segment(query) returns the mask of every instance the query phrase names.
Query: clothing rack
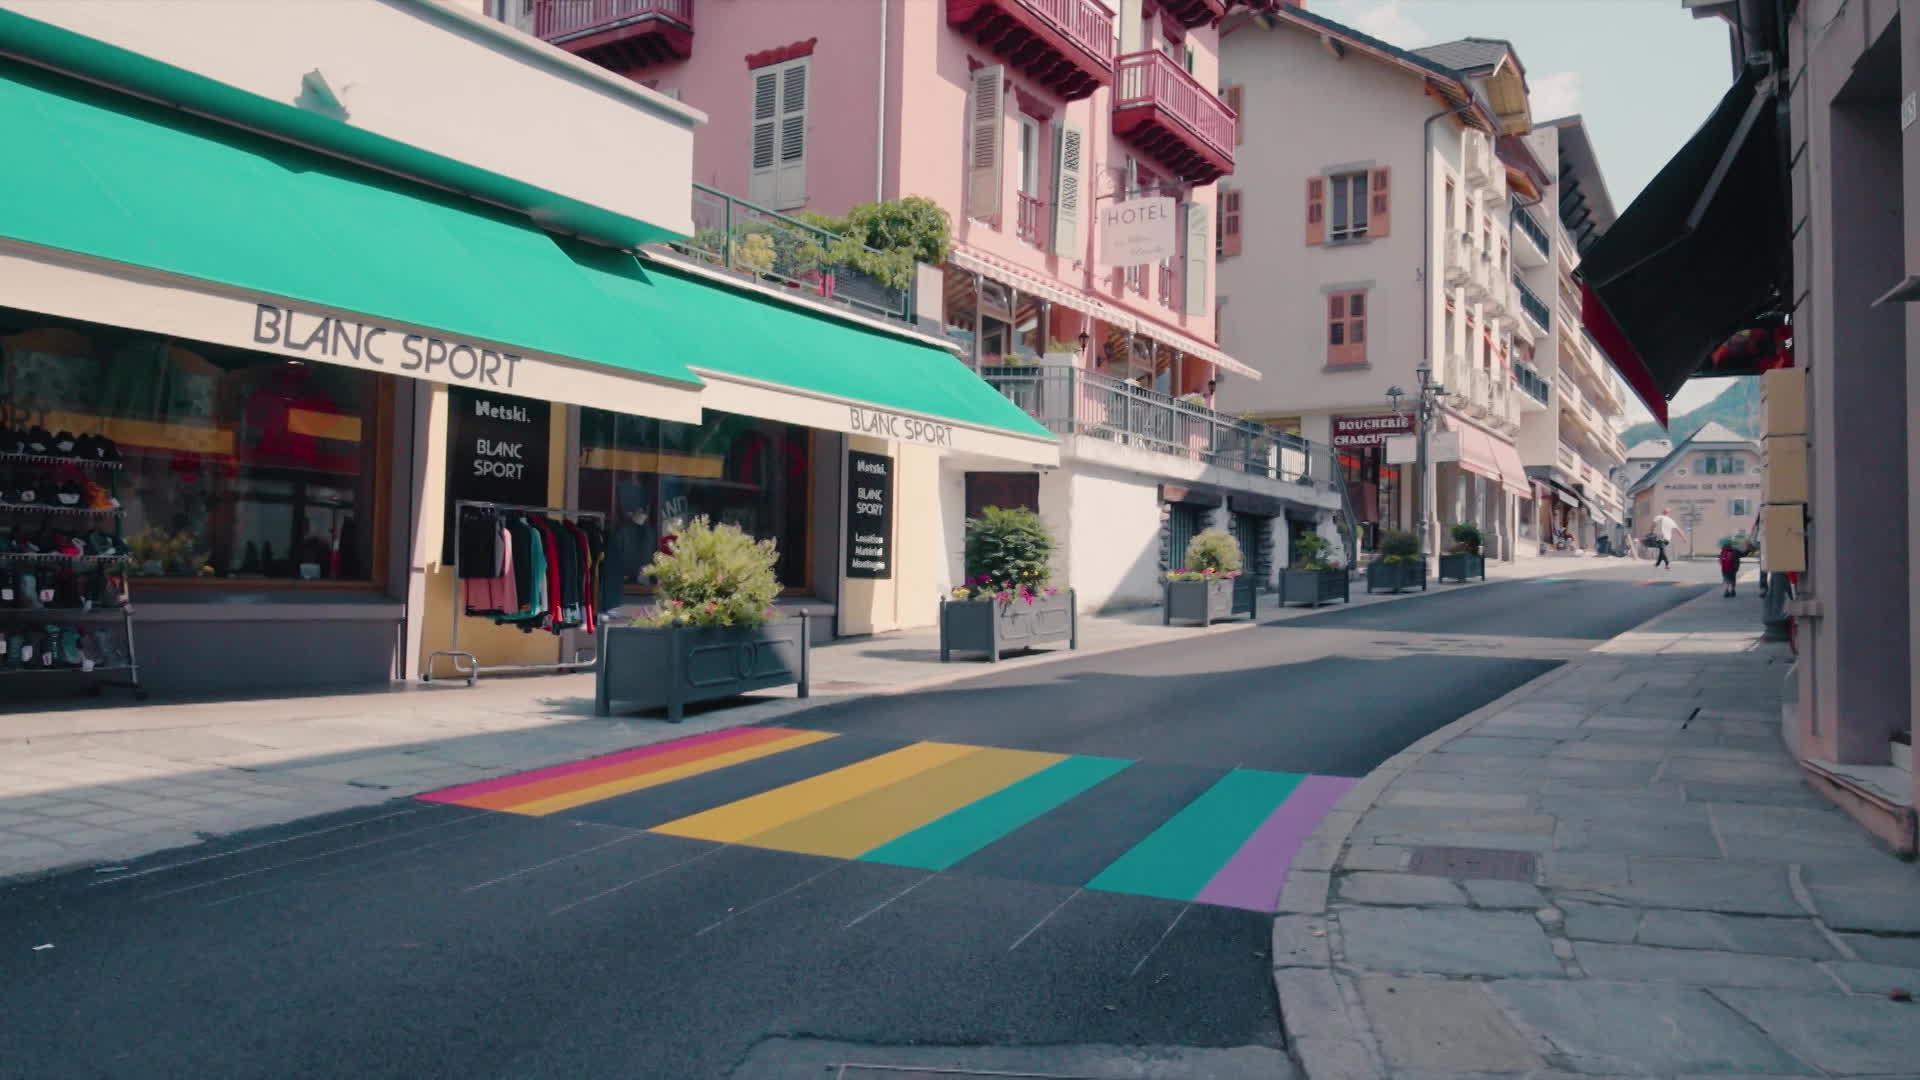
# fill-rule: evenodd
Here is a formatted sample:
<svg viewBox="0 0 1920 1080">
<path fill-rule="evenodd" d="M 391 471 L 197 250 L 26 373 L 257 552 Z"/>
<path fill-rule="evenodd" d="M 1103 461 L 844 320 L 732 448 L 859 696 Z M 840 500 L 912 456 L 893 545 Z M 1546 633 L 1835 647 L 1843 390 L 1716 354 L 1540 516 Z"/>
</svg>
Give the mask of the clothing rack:
<svg viewBox="0 0 1920 1080">
<path fill-rule="evenodd" d="M 577 649 L 573 660 L 557 659 L 551 664 L 513 664 L 481 665 L 473 652 L 459 648 L 460 623 L 467 616 L 464 607 L 458 556 L 465 509 L 476 509 L 574 519 L 591 519 L 599 522 L 604 533 L 606 522 L 605 513 L 560 507 L 541 507 L 473 500 L 456 500 L 454 506 L 454 544 L 451 641 L 448 648 L 430 653 L 422 669 L 422 682 L 432 682 L 435 662 L 440 657 L 449 657 L 455 676 L 465 678 L 468 686 L 474 686 L 481 674 L 545 672 L 569 672 L 590 670 L 597 665 L 599 658 L 596 650 Z M 558 633 L 560 655 L 565 656 L 565 632 Z"/>
</svg>

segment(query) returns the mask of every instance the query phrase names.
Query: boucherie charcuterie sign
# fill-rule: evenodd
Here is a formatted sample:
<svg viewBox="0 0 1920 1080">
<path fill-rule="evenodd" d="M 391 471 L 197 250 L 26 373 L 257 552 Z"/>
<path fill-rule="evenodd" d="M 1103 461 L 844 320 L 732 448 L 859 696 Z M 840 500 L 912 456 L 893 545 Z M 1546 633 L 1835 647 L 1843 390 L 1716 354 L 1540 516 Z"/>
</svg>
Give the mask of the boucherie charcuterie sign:
<svg viewBox="0 0 1920 1080">
<path fill-rule="evenodd" d="M 1388 436 L 1414 433 L 1414 417 L 1410 414 L 1383 414 L 1368 416 L 1336 416 L 1332 418 L 1332 444 L 1336 447 L 1367 447 L 1385 445 Z"/>
</svg>

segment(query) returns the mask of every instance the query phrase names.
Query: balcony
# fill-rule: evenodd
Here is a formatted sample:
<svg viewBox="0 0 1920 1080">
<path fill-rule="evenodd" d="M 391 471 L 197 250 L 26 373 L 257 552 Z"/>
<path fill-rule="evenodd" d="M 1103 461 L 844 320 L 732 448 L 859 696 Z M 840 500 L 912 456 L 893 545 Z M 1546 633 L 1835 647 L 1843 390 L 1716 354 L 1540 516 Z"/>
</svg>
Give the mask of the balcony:
<svg viewBox="0 0 1920 1080">
<path fill-rule="evenodd" d="M 1547 234 L 1530 209 L 1517 205 L 1512 206 L 1511 212 L 1517 231 L 1526 239 L 1517 245 L 1514 253 L 1516 262 L 1530 268 L 1545 266 L 1549 260 L 1550 242 Z"/>
<path fill-rule="evenodd" d="M 1532 409 L 1532 403 L 1544 410 L 1549 404 L 1551 399 L 1550 386 L 1532 365 L 1525 362 L 1516 362 L 1512 369 L 1512 381 L 1520 392 L 1519 401 L 1523 409 Z"/>
<path fill-rule="evenodd" d="M 672 249 L 688 261 L 740 275 L 847 308 L 865 315 L 914 322 L 915 312 L 913 289 L 893 287 L 848 263 L 837 260 L 828 252 L 839 237 L 798 220 L 697 184 L 693 184 L 693 216 L 695 235 L 689 240 L 673 245 Z"/>
<path fill-rule="evenodd" d="M 533 35 L 597 64 L 616 70 L 629 70 L 671 60 L 684 60 L 691 56 L 694 31 L 693 0 L 534 0 Z"/>
<path fill-rule="evenodd" d="M 1061 435 L 1084 436 L 1258 476 L 1312 485 L 1315 457 L 1305 440 L 1277 434 L 1262 424 L 1244 420 L 1113 377 L 1068 366 L 985 367 L 980 376 L 1050 430 Z"/>
<path fill-rule="evenodd" d="M 1227 0 L 1160 0 L 1159 7 L 1168 15 L 1189 29 L 1218 22 L 1225 15 L 1228 4 Z"/>
<path fill-rule="evenodd" d="M 1519 278 L 1515 276 L 1513 283 L 1519 307 L 1524 315 L 1543 333 L 1549 330 L 1550 312 L 1545 303 Z"/>
<path fill-rule="evenodd" d="M 1236 116 L 1223 102 L 1170 57 L 1159 51 L 1144 51 L 1118 57 L 1112 121 L 1115 134 L 1129 141 L 1167 170 L 1190 183 L 1205 185 L 1233 171 Z"/>
<path fill-rule="evenodd" d="M 1473 249 L 1471 234 L 1461 233 L 1447 238 L 1445 272 L 1447 286 L 1453 287 L 1466 286 L 1471 279 L 1475 256 Z"/>
<path fill-rule="evenodd" d="M 1084 99 L 1101 87 L 1111 85 L 1113 77 L 1114 14 L 1098 0 L 947 0 L 947 24 L 1007 61 L 1029 77 L 1069 101 Z"/>
<path fill-rule="evenodd" d="M 1557 465 L 1571 477 L 1576 479 L 1579 475 L 1579 458 L 1572 448 L 1562 442 L 1557 449 Z"/>
<path fill-rule="evenodd" d="M 1465 282 L 1466 296 L 1470 301 L 1481 302 L 1486 301 L 1490 293 L 1493 274 L 1491 256 L 1483 252 L 1472 252 L 1466 256 L 1468 264 L 1468 276 Z"/>
</svg>

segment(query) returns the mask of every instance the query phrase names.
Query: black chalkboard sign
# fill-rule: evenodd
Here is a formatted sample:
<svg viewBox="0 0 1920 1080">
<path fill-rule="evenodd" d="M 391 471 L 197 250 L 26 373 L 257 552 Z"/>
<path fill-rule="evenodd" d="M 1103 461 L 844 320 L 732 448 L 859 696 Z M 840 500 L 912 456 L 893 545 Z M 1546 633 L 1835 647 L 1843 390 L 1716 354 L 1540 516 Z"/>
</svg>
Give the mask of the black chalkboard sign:
<svg viewBox="0 0 1920 1080">
<path fill-rule="evenodd" d="M 549 440 L 552 406 L 547 402 L 453 387 L 448 389 L 449 445 L 443 562 L 454 562 L 454 503 L 461 500 L 478 500 L 512 505 L 539 506 L 548 504 Z"/>
<path fill-rule="evenodd" d="M 848 451 L 847 530 L 847 557 L 846 574 L 849 578 L 888 579 L 892 578 L 893 459 L 883 455 Z"/>
</svg>

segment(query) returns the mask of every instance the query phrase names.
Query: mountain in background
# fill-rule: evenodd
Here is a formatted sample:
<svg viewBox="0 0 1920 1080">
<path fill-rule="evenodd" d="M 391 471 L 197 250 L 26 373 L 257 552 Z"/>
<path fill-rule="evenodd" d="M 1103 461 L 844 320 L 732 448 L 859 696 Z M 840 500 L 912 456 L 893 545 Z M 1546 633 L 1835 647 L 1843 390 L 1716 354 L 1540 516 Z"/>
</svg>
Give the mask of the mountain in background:
<svg viewBox="0 0 1920 1080">
<path fill-rule="evenodd" d="M 1728 380 L 1728 385 L 1715 399 L 1700 407 L 1672 418 L 1667 432 L 1651 421 L 1634 425 L 1620 432 L 1620 436 L 1626 446 L 1630 448 L 1647 439 L 1670 438 L 1677 442 L 1687 437 L 1709 422 L 1717 422 L 1747 438 L 1759 439 L 1760 397 L 1760 380 L 1756 377 L 1741 377 Z"/>
</svg>

